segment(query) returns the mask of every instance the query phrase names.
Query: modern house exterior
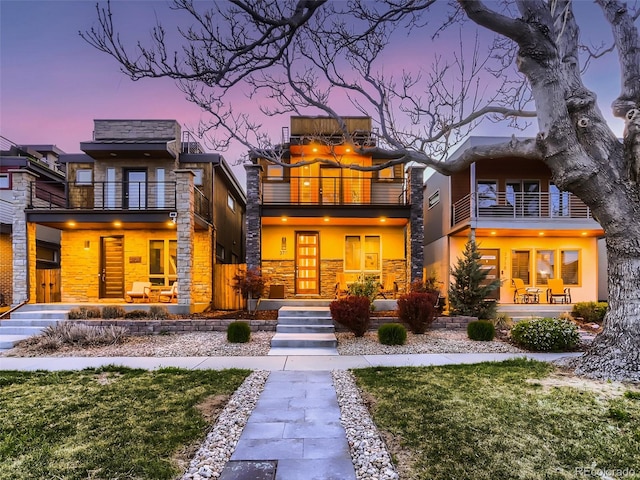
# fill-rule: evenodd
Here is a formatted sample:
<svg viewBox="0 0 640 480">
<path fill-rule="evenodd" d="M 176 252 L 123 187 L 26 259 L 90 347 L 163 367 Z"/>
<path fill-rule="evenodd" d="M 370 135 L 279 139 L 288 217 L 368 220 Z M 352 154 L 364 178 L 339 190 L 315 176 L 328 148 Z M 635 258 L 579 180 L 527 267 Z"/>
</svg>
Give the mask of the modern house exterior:
<svg viewBox="0 0 640 480">
<path fill-rule="evenodd" d="M 38 191 L 42 193 L 33 199 L 34 203 L 42 202 L 42 204 L 49 199 L 57 199 L 61 202 L 64 197 L 64 172 L 58 158 L 65 153 L 54 145 L 18 145 L 7 139 L 1 137 L 0 160 L 0 305 L 10 305 L 13 300 L 13 279 L 14 275 L 13 262 L 14 256 L 24 257 L 26 245 L 19 246 L 14 250 L 12 243 L 15 213 L 12 176 L 14 172 L 30 172 L 39 186 Z M 59 301 L 60 231 L 43 225 L 37 225 L 35 231 L 35 297 L 39 301 Z"/>
<path fill-rule="evenodd" d="M 473 237 L 478 245 L 489 279 L 499 278 L 502 284 L 493 297 L 501 303 L 514 303 L 513 277 L 522 279 L 526 287 L 539 292 L 535 300 L 545 303 L 548 279 L 561 278 L 570 291 L 572 302 L 593 301 L 605 298 L 603 276 L 606 270 L 606 259 L 601 249 L 602 228 L 593 218 L 590 210 L 579 198 L 568 192 L 561 191 L 552 182 L 550 169 L 540 161 L 520 158 L 488 160 L 471 164 L 468 168 L 449 177 L 436 173 L 428 177 L 425 183 L 424 204 L 425 232 L 425 272 L 441 280 L 449 280 L 452 267 L 461 256 L 469 237 Z M 452 155 L 454 159 L 473 146 L 504 142 L 507 138 L 485 137 L 471 137 Z"/>
<path fill-rule="evenodd" d="M 32 231 L 41 226 L 60 230 L 60 301 L 72 303 L 122 302 L 134 282 L 144 281 L 152 284 L 152 297 L 179 280 L 177 302 L 182 311 L 197 311 L 211 304 L 213 293 L 213 264 L 224 262 L 244 262 L 244 222 L 246 197 L 224 158 L 217 154 L 205 153 L 199 144 L 173 120 L 94 120 L 93 140 L 80 143 L 81 154 L 61 154 L 59 159 L 66 172 L 63 197 L 42 194 L 43 182 L 38 182 L 32 172 L 22 171 L 12 173 L 14 196 L 25 220 L 13 233 L 13 251 L 26 244 L 27 258 L 14 258 L 14 305 L 36 299 L 34 280 L 35 260 Z"/>
<path fill-rule="evenodd" d="M 370 275 L 382 281 L 385 275 L 393 275 L 400 290 L 406 289 L 408 282 L 422 278 L 423 262 L 423 240 L 422 195 L 423 167 L 404 169 L 402 165 L 369 171 L 353 169 L 351 165 L 370 167 L 383 164 L 386 160 L 357 152 L 359 146 L 372 147 L 376 142 L 370 117 L 347 117 L 343 119 L 350 135 L 344 136 L 333 118 L 294 116 L 283 130 L 284 165 L 256 156 L 247 167 L 247 263 L 249 268 L 260 268 L 270 287 L 271 296 L 290 299 L 334 299 L 337 278 L 342 274 L 348 283 Z"/>
</svg>

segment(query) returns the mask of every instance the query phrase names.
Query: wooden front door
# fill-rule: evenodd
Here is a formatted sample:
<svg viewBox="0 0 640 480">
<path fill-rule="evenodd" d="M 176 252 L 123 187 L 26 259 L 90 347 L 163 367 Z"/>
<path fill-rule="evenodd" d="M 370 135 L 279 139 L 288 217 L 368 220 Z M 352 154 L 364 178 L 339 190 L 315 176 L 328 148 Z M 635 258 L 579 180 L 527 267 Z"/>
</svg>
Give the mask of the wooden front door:
<svg viewBox="0 0 640 480">
<path fill-rule="evenodd" d="M 36 303 L 46 303 L 61 302 L 61 293 L 60 289 L 61 273 L 60 269 L 36 269 L 36 283 L 37 287 L 36 294 Z"/>
<path fill-rule="evenodd" d="M 483 286 L 486 285 L 499 278 L 500 267 L 499 262 L 499 249 L 477 249 L 481 256 L 480 261 L 482 270 L 487 271 L 487 275 L 482 283 Z M 489 294 L 487 298 L 496 299 L 497 301 L 500 297 L 500 287 L 498 287 Z"/>
<path fill-rule="evenodd" d="M 303 295 L 315 295 L 319 294 L 319 232 L 296 232 L 295 285 L 295 293 Z"/>
<path fill-rule="evenodd" d="M 100 298 L 124 298 L 124 240 L 122 236 L 101 237 L 100 294 Z"/>
</svg>

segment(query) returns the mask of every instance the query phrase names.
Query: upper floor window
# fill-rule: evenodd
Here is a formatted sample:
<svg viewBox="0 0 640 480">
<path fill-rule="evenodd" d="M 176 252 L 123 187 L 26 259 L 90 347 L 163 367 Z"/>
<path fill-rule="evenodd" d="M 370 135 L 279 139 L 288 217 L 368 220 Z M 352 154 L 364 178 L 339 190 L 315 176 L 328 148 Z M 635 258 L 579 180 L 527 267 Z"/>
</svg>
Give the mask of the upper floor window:
<svg viewBox="0 0 640 480">
<path fill-rule="evenodd" d="M 432 194 L 428 197 L 428 208 L 430 209 L 437 205 L 440 201 L 440 193 L 438 189 L 437 191 Z"/>
<path fill-rule="evenodd" d="M 567 217 L 570 215 L 569 204 L 570 199 L 569 192 L 565 192 L 560 190 L 552 181 L 549 186 L 549 191 L 551 212 L 551 216 L 556 217 Z"/>
<path fill-rule="evenodd" d="M 10 187 L 10 179 L 9 174 L 0 174 L 0 189 L 9 189 Z"/>
<path fill-rule="evenodd" d="M 230 209 L 235 212 L 236 208 L 236 203 L 234 198 L 229 194 L 227 196 L 227 204 Z"/>
<path fill-rule="evenodd" d="M 395 177 L 394 167 L 392 166 L 393 167 L 389 167 L 379 170 L 377 173 L 378 180 L 393 180 Z"/>
<path fill-rule="evenodd" d="M 90 169 L 79 169 L 77 170 L 76 171 L 76 185 L 91 185 L 92 183 L 92 170 Z"/>
<path fill-rule="evenodd" d="M 486 208 L 494 206 L 497 204 L 497 181 L 478 181 L 477 187 L 478 207 L 481 208 Z"/>
<path fill-rule="evenodd" d="M 267 176 L 268 180 L 283 180 L 284 176 L 284 167 L 280 165 L 267 165 Z"/>
<path fill-rule="evenodd" d="M 194 178 L 194 185 L 197 186 L 202 186 L 203 184 L 203 169 L 192 169 L 195 175 Z"/>
</svg>

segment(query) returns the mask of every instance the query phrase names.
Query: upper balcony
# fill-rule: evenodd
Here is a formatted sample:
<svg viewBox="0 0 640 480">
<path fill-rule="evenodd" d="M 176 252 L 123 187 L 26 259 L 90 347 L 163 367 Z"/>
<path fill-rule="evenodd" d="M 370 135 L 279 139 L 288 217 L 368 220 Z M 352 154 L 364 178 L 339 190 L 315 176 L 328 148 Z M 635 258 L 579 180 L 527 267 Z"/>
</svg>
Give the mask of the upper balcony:
<svg viewBox="0 0 640 480">
<path fill-rule="evenodd" d="M 575 221 L 575 223 L 596 224 L 591 211 L 579 198 L 568 192 L 558 192 L 554 193 L 542 192 L 531 193 L 511 192 L 496 192 L 489 196 L 475 192 L 467 195 L 452 204 L 451 227 L 466 225 L 472 221 L 482 222 L 487 226 L 507 221 L 510 226 L 516 226 L 520 222 L 525 227 L 535 221 L 550 223 Z"/>
<path fill-rule="evenodd" d="M 134 211 L 139 213 L 177 210 L 176 182 L 99 182 L 95 181 L 81 184 L 74 182 L 63 182 L 65 189 L 64 194 L 48 187 L 48 182 L 31 182 L 30 187 L 28 208 L 35 210 L 64 211 L 86 211 L 101 212 Z M 212 218 L 210 201 L 200 189 L 194 187 L 194 213 L 209 223 Z"/>
</svg>

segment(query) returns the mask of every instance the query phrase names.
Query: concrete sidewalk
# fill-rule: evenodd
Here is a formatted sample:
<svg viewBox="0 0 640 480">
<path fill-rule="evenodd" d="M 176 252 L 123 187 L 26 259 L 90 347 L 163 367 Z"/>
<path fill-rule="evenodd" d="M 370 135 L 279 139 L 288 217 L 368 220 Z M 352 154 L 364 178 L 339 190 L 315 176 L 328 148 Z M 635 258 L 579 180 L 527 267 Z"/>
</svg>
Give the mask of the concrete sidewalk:
<svg viewBox="0 0 640 480">
<path fill-rule="evenodd" d="M 478 363 L 488 361 L 501 361 L 514 358 L 528 358 L 543 361 L 552 361 L 561 357 L 582 355 L 582 351 L 572 353 L 465 353 L 343 356 L 339 355 L 317 356 L 247 356 L 195 357 L 32 357 L 28 358 L 0 357 L 0 370 L 14 370 L 29 371 L 42 370 L 49 371 L 74 370 L 111 365 L 148 369 L 156 369 L 166 367 L 175 367 L 189 369 L 211 369 L 218 370 L 232 368 L 275 371 L 325 371 L 384 366 L 396 367 L 405 366 L 425 366 Z"/>
</svg>

